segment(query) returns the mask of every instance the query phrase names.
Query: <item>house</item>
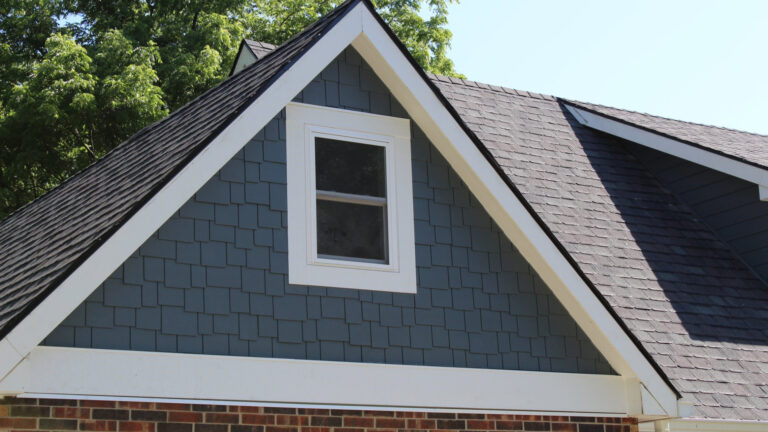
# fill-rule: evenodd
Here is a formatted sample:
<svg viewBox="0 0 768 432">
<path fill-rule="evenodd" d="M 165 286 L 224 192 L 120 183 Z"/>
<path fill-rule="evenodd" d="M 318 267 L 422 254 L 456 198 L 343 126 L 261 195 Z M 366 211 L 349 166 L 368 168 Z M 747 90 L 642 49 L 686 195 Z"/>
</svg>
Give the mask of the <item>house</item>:
<svg viewBox="0 0 768 432">
<path fill-rule="evenodd" d="M 513 430 L 594 432 L 677 431 L 755 431 L 768 429 L 768 241 L 764 227 L 768 210 L 768 138 L 424 73 L 366 0 L 349 0 L 278 48 L 244 43 L 231 77 L 166 118 L 142 130 L 87 169 L 0 222 L 0 428 L 18 430 L 337 432 L 412 430 Z"/>
</svg>

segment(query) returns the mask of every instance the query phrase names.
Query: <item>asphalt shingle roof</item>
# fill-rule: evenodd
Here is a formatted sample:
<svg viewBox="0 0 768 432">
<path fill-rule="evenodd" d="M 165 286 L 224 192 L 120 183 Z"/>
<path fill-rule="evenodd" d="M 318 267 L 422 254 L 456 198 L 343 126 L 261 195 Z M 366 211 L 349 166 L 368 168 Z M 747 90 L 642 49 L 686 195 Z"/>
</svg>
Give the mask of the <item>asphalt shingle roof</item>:
<svg viewBox="0 0 768 432">
<path fill-rule="evenodd" d="M 768 290 L 735 256 L 624 147 L 631 144 L 579 125 L 557 98 L 451 78 L 431 76 L 433 82 L 555 237 L 684 397 L 694 403 L 694 417 L 768 421 Z M 345 12 L 354 1 L 349 1 L 281 47 L 166 118 L 138 133 L 92 166 L 0 223 L 0 269 L 0 329 L 5 333 L 165 183 L 274 80 Z M 764 136 L 682 122 L 615 109 L 577 103 L 591 110 L 768 167 L 768 147 Z"/>
<path fill-rule="evenodd" d="M 247 46 L 252 53 L 259 59 L 263 58 L 267 54 L 277 48 L 276 46 L 265 42 L 261 42 L 248 39 L 243 40 Z"/>
<path fill-rule="evenodd" d="M 21 317 L 37 304 L 87 257 L 188 161 L 204 147 L 287 68 L 357 2 L 349 0 L 255 64 L 226 80 L 162 120 L 142 130 L 89 167 L 38 199 L 18 210 L 0 223 L 0 300 L 0 338 L 6 335 Z"/>
<path fill-rule="evenodd" d="M 768 136 L 731 129 L 700 124 L 670 119 L 648 114 L 613 108 L 591 103 L 568 101 L 571 104 L 614 119 L 626 123 L 654 132 L 689 143 L 695 146 L 757 166 L 768 168 Z"/>
<path fill-rule="evenodd" d="M 432 77 L 435 84 L 485 146 L 570 255 L 686 399 L 694 403 L 694 417 L 717 419 L 768 420 L 768 289 L 695 215 L 663 186 L 625 147 L 632 144 L 580 125 L 564 107 L 564 100 L 451 78 Z M 722 129 L 712 127 L 713 134 L 722 134 Z M 745 148 L 760 140 L 745 141 Z M 697 126 L 694 132 L 701 134 L 704 127 Z"/>
</svg>

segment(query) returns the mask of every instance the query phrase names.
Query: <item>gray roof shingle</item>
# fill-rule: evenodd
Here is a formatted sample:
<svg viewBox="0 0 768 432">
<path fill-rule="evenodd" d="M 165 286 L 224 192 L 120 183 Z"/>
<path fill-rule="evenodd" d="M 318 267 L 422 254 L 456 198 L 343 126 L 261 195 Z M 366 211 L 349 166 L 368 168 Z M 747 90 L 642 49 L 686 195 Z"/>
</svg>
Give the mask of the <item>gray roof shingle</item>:
<svg viewBox="0 0 768 432">
<path fill-rule="evenodd" d="M 254 55 L 259 59 L 263 58 L 267 54 L 277 48 L 275 45 L 264 42 L 261 42 L 248 39 L 244 39 L 245 44 Z"/>
<path fill-rule="evenodd" d="M 696 216 L 663 186 L 624 146 L 632 144 L 582 126 L 565 109 L 564 102 L 556 98 L 435 76 L 433 81 L 502 168 L 582 270 L 687 400 L 694 403 L 694 417 L 768 421 L 768 290 Z M 745 147 L 761 146 L 759 137 L 746 141 Z M 714 135 L 724 133 L 718 128 L 711 128 Z M 697 125 L 695 133 L 703 134 L 702 127 Z"/>
<path fill-rule="evenodd" d="M 719 154 L 764 168 L 768 168 L 768 136 L 731 129 L 700 124 L 677 120 L 589 103 L 573 101 L 568 101 L 568 103 L 619 121 L 670 137 Z"/>
</svg>

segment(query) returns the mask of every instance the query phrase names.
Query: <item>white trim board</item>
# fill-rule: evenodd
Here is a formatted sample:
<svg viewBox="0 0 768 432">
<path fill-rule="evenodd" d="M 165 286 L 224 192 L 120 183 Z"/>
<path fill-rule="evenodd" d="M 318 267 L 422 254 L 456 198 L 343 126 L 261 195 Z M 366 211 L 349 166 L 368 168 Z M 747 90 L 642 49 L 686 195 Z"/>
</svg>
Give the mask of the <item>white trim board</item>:
<svg viewBox="0 0 768 432">
<path fill-rule="evenodd" d="M 75 271 L 6 337 L 7 347 L 0 343 L 0 348 L 11 353 L 12 361 L 0 362 L 0 377 L 4 376 L 46 336 L 241 148 L 333 59 L 351 43 L 360 53 L 451 165 L 510 240 L 514 243 L 586 334 L 619 374 L 644 386 L 668 416 L 678 416 L 677 396 L 630 338 L 478 149 L 365 5 L 361 1 L 255 101 L 176 176 Z M 631 398 L 639 411 L 640 389 L 633 385 Z M 213 371 L 222 370 L 213 364 Z"/>
<path fill-rule="evenodd" d="M 768 170 L 757 167 L 689 144 L 618 121 L 566 103 L 565 106 L 580 124 L 609 134 L 662 152 L 749 182 L 758 186 L 760 200 L 768 202 Z"/>
<path fill-rule="evenodd" d="M 262 358 L 49 347 L 37 347 L 0 385 L 0 394 L 23 394 L 69 395 L 73 397 L 117 397 L 230 401 L 235 404 L 245 402 L 395 408 L 461 410 L 554 412 L 583 415 L 628 415 L 627 381 L 619 376 L 497 370 Z"/>
</svg>

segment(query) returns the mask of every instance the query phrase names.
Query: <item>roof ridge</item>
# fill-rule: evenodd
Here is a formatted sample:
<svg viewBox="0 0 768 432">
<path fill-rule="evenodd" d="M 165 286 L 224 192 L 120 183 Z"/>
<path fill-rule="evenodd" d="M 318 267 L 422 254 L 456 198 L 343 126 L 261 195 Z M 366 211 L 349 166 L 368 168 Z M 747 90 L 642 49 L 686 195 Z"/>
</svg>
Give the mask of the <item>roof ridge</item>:
<svg viewBox="0 0 768 432">
<path fill-rule="evenodd" d="M 448 83 L 484 89 L 500 93 L 515 95 L 537 99 L 554 101 L 559 99 L 557 96 L 550 95 L 529 91 L 522 90 L 475 81 L 464 78 L 446 76 L 427 72 L 427 74 L 431 79 Z"/>
<path fill-rule="evenodd" d="M 563 101 L 567 103 L 581 105 L 581 106 L 590 105 L 598 107 L 611 109 L 652 117 L 659 119 L 668 120 L 699 126 L 708 127 L 728 131 L 736 132 L 768 138 L 768 134 L 764 134 L 733 128 L 685 120 L 672 118 L 635 110 L 615 107 L 596 103 L 580 101 L 571 99 L 562 98 Z"/>
</svg>

